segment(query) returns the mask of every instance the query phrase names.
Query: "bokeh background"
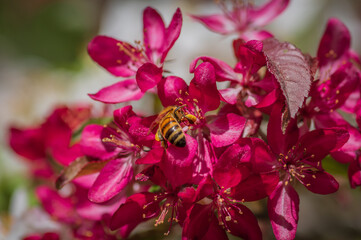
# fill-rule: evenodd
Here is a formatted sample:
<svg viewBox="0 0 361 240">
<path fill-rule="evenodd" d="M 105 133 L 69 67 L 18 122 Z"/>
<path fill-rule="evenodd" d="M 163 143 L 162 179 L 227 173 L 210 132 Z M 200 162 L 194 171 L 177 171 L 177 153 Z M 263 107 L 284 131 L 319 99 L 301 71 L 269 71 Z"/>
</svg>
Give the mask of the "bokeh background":
<svg viewBox="0 0 361 240">
<path fill-rule="evenodd" d="M 190 81 L 191 76 L 188 72 L 189 64 L 196 56 L 206 55 L 218 58 L 232 65 L 236 62 L 232 53 L 231 43 L 235 36 L 226 37 L 210 32 L 200 24 L 192 21 L 186 14 L 206 14 L 220 12 L 213 1 L 199 0 L 35 0 L 0 0 L 0 187 L 0 231 L 7 231 L 1 225 L 1 221 L 7 218 L 11 204 L 11 197 L 16 189 L 23 189 L 31 194 L 31 187 L 27 177 L 25 164 L 7 147 L 9 126 L 13 125 L 23 127 L 39 124 L 55 105 L 79 102 L 97 104 L 86 95 L 119 80 L 92 62 L 87 54 L 86 45 L 96 34 L 104 34 L 132 43 L 136 40 L 142 40 L 142 11 L 147 5 L 157 9 L 168 24 L 177 6 L 181 8 L 184 20 L 181 35 L 168 56 L 165 68 L 172 73 Z M 327 21 L 331 17 L 336 17 L 342 20 L 350 30 L 352 37 L 352 48 L 361 55 L 361 0 L 292 0 L 284 13 L 267 27 L 279 40 L 291 42 L 305 52 L 315 55 Z M 341 189 L 337 193 L 327 196 L 320 196 L 298 189 L 301 193 L 300 220 L 297 239 L 361 239 L 361 196 L 360 189 L 350 190 L 345 174 L 347 170 L 344 166 L 331 163 L 327 165 L 334 172 L 341 185 Z M 152 115 L 152 99 L 147 99 L 135 104 L 135 109 Z M 269 230 L 264 239 L 272 239 L 272 234 L 265 220 L 264 228 Z M 168 239 L 178 239 L 180 235 L 175 233 Z M 257 5 L 266 1 L 252 1 Z M 31 204 L 36 204 L 34 200 L 30 197 Z"/>
</svg>

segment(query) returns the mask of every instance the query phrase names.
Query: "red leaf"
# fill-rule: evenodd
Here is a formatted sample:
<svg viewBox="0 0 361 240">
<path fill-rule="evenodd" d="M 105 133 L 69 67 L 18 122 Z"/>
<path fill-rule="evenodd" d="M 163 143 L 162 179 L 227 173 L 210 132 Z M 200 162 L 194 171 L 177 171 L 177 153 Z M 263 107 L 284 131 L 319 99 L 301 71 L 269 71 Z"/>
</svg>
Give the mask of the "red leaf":
<svg viewBox="0 0 361 240">
<path fill-rule="evenodd" d="M 291 44 L 286 42 L 282 43 L 274 38 L 269 38 L 263 41 L 263 51 L 267 60 L 267 66 L 269 70 L 276 78 L 280 85 L 286 100 L 291 118 L 294 118 L 299 108 L 303 105 L 304 99 L 308 94 L 312 79 L 311 70 L 308 61 L 301 51 Z"/>
</svg>

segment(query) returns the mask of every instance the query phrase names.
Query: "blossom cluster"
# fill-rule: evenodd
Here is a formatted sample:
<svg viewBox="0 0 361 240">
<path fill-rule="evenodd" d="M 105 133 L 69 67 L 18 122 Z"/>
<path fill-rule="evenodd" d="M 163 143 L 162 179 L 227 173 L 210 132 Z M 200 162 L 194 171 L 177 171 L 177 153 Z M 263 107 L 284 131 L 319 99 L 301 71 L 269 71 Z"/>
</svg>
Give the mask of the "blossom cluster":
<svg viewBox="0 0 361 240">
<path fill-rule="evenodd" d="M 164 70 L 167 55 L 180 35 L 183 16 L 180 9 L 176 10 L 168 26 L 155 9 L 148 7 L 143 12 L 143 42 L 132 44 L 106 36 L 97 36 L 88 44 L 88 53 L 93 60 L 112 75 L 122 77 L 120 81 L 88 96 L 107 105 L 121 102 L 125 105 L 109 115 L 108 110 L 95 114 L 90 106 L 59 107 L 39 126 L 27 129 L 11 128 L 9 142 L 14 151 L 27 160 L 34 178 L 40 181 L 35 193 L 45 211 L 66 227 L 75 239 L 112 239 L 127 238 L 140 223 L 153 219 L 154 225 L 167 224 L 166 236 L 175 223 L 182 227 L 182 239 L 228 239 L 228 233 L 244 239 L 262 239 L 262 232 L 256 217 L 244 203 L 267 199 L 268 217 L 277 240 L 295 239 L 299 215 L 299 197 L 295 187 L 299 183 L 313 193 L 328 194 L 336 192 L 339 187 L 337 180 L 323 168 L 322 161 L 329 155 L 340 163 L 349 165 L 349 179 L 351 188 L 361 186 L 361 83 L 360 57 L 350 48 L 351 37 L 348 29 L 340 20 L 333 18 L 328 21 L 315 57 L 305 53 L 290 43 L 281 41 L 262 28 L 286 9 L 290 0 L 271 0 L 261 7 L 234 1 L 231 8 L 224 2 L 219 2 L 223 13 L 205 16 L 190 16 L 211 30 L 224 35 L 233 34 L 237 36 L 233 43 L 233 52 L 237 63 L 233 66 L 211 56 L 201 56 L 191 62 L 189 70 L 194 76 L 189 82 Z M 160 100 L 164 110 L 153 116 L 145 116 L 133 111 L 130 101 L 140 101 L 145 93 Z M 62 239 L 62 232 L 32 234 L 23 239 Z M 218 83 L 222 81 L 227 88 L 220 89 Z M 67 194 L 62 192 L 67 187 Z"/>
</svg>

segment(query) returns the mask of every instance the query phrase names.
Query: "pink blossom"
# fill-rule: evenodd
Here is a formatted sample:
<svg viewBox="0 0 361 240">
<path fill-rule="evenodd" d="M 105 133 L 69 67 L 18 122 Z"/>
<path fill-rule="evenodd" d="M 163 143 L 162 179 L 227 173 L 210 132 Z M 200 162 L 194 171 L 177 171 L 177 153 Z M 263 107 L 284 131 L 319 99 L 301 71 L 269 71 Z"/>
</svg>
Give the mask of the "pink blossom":
<svg viewBox="0 0 361 240">
<path fill-rule="evenodd" d="M 205 16 L 192 15 L 193 19 L 200 22 L 212 31 L 222 34 L 226 34 L 237 33 L 242 38 L 246 40 L 251 40 L 253 39 L 262 40 L 273 35 L 266 31 L 260 29 L 282 13 L 289 3 L 289 0 L 269 0 L 267 3 L 260 7 L 256 7 L 247 1 L 232 1 L 232 9 L 228 8 L 225 1 L 220 1 L 220 6 L 223 12 L 222 14 L 216 14 Z"/>
<path fill-rule="evenodd" d="M 152 8 L 148 7 L 143 11 L 143 45 L 139 42 L 135 47 L 130 44 L 107 36 L 97 36 L 88 44 L 88 52 L 92 59 L 112 74 L 116 76 L 125 77 L 136 77 L 136 79 L 128 79 L 123 82 L 119 82 L 110 86 L 104 88 L 94 94 L 89 94 L 93 99 L 107 103 L 116 103 L 140 99 L 146 91 L 155 87 L 162 78 L 163 66 L 166 56 L 173 45 L 179 36 L 182 24 L 182 16 L 179 7 L 175 12 L 169 26 L 166 28 L 162 19 L 158 12 Z"/>
</svg>

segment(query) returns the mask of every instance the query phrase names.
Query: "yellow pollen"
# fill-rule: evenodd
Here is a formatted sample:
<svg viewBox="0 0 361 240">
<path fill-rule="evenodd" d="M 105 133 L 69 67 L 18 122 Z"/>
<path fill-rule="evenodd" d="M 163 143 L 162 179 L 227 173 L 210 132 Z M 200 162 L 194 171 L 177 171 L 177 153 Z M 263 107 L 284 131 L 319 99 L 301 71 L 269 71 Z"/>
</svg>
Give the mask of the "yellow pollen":
<svg viewBox="0 0 361 240">
<path fill-rule="evenodd" d="M 339 94 L 341 92 L 338 90 L 336 90 L 336 94 Z"/>
<path fill-rule="evenodd" d="M 306 186 L 310 186 L 312 184 L 307 183 L 309 184 L 306 184 Z"/>
<path fill-rule="evenodd" d="M 122 64 L 122 60 L 118 60 L 116 61 L 118 64 Z"/>
<path fill-rule="evenodd" d="M 296 146 L 294 146 L 293 145 L 292 150 L 295 150 Z"/>
<path fill-rule="evenodd" d="M 243 215 L 242 214 L 244 213 L 240 210 L 239 209 L 239 214 Z"/>
<path fill-rule="evenodd" d="M 231 216 L 226 216 L 225 219 L 227 221 L 231 221 Z"/>
<path fill-rule="evenodd" d="M 143 209 L 146 209 L 147 207 L 147 205 L 145 205 L 144 204 Z"/>
<path fill-rule="evenodd" d="M 146 218 L 146 215 L 144 214 L 141 216 L 144 218 Z"/>
<path fill-rule="evenodd" d="M 237 224 L 239 222 L 236 220 L 232 221 Z"/>
<path fill-rule="evenodd" d="M 182 94 L 182 90 L 179 90 L 179 94 L 181 95 Z"/>
<path fill-rule="evenodd" d="M 316 156 L 313 154 L 312 153 L 311 158 L 314 158 Z"/>
<path fill-rule="evenodd" d="M 198 100 L 197 99 L 193 99 L 194 102 L 198 103 Z"/>
<path fill-rule="evenodd" d="M 285 159 L 288 159 L 288 156 L 286 156 Z"/>
<path fill-rule="evenodd" d="M 338 104 L 339 102 L 339 100 L 337 98 L 335 101 L 335 104 Z"/>
<path fill-rule="evenodd" d="M 314 175 L 311 176 L 315 179 L 316 179 L 316 176 Z"/>
<path fill-rule="evenodd" d="M 154 199 L 156 202 L 157 200 L 157 196 L 155 194 Z"/>
<path fill-rule="evenodd" d="M 185 92 L 185 95 L 189 96 L 189 93 L 187 92 Z"/>
<path fill-rule="evenodd" d="M 289 182 L 287 180 L 285 183 L 285 186 L 287 186 Z"/>
</svg>

